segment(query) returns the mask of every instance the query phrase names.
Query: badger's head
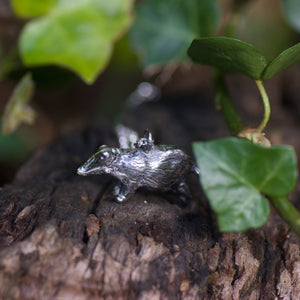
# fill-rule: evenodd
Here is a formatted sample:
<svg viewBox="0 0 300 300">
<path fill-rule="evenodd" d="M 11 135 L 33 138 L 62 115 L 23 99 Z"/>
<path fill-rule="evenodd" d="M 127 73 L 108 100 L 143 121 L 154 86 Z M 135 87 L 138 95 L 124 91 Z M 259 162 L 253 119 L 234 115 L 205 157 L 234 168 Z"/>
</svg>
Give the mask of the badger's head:
<svg viewBox="0 0 300 300">
<path fill-rule="evenodd" d="M 77 174 L 85 176 L 95 174 L 99 175 L 100 174 L 111 174 L 113 169 L 114 163 L 116 162 L 117 158 L 119 155 L 119 150 L 116 148 L 111 148 L 105 145 L 104 145 L 99 148 L 97 152 L 90 157 L 84 164 L 77 169 Z"/>
</svg>

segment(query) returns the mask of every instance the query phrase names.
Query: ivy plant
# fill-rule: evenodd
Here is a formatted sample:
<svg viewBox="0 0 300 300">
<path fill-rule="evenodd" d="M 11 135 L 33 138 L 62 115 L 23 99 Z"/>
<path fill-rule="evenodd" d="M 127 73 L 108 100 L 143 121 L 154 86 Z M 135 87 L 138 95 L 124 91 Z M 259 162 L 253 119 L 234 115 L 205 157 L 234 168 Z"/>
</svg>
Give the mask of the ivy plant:
<svg viewBox="0 0 300 300">
<path fill-rule="evenodd" d="M 162 65 L 174 61 L 179 63 L 187 60 L 186 49 L 189 45 L 191 40 L 199 36 L 208 36 L 214 32 L 219 22 L 219 7 L 216 0 L 184 0 L 166 0 L 162 1 L 158 0 L 149 0 L 140 2 L 136 6 L 136 18 L 130 31 L 130 36 L 131 42 L 135 50 L 140 54 L 144 68 L 153 65 Z"/>
<path fill-rule="evenodd" d="M 300 32 L 300 1 L 296 0 L 282 0 L 283 11 L 287 21 L 296 31 Z"/>
<path fill-rule="evenodd" d="M 19 40 L 19 46 L 21 57 L 26 66 L 35 66 L 51 64 L 59 65 L 70 69 L 75 72 L 87 83 L 92 83 L 107 64 L 112 53 L 113 45 L 114 41 L 119 38 L 132 22 L 132 10 L 133 0 L 89 0 L 85 1 L 79 0 L 66 1 L 50 0 L 45 1 L 27 0 L 12 0 L 12 5 L 17 15 L 28 18 L 37 17 L 28 22 L 22 30 Z"/>
<path fill-rule="evenodd" d="M 11 5 L 16 15 L 21 18 L 28 19 L 21 31 L 18 43 L 18 51 L 25 66 L 29 68 L 40 66 L 57 65 L 68 69 L 74 72 L 88 84 L 92 84 L 107 65 L 112 54 L 114 42 L 126 31 L 132 22 L 133 16 L 132 12 L 133 0 L 71 0 L 46 0 L 42 1 L 30 0 L 11 0 Z M 25 91 L 24 87 L 34 86 L 33 82 L 26 76 L 19 83 L 6 107 L 2 122 L 2 134 L 10 134 L 22 123 L 32 123 L 34 119 L 34 112 L 28 105 L 31 95 Z M 12 51 L 5 58 L 1 57 L 1 46 L 0 49 L 0 78 L 13 69 L 17 55 L 16 51 Z"/>
<path fill-rule="evenodd" d="M 34 82 L 32 81 L 31 74 L 27 72 L 23 77 L 14 90 L 6 106 L 6 109 L 3 116 L 2 125 L 2 131 L 4 135 L 12 133 L 16 129 L 20 123 L 25 122 L 25 123 L 32 124 L 35 118 L 35 112 L 28 103 L 29 103 L 31 99 L 34 92 Z"/>
<path fill-rule="evenodd" d="M 240 231 L 261 226 L 266 221 L 269 214 L 269 200 L 282 216 L 300 237 L 300 214 L 289 201 L 286 196 L 294 189 L 297 179 L 297 162 L 295 152 L 291 146 L 271 146 L 269 142 L 264 135 L 263 131 L 269 119 L 270 113 L 270 106 L 268 97 L 263 85 L 264 81 L 269 79 L 287 67 L 300 60 L 300 43 L 282 52 L 273 61 L 268 61 L 264 55 L 252 45 L 233 38 L 221 37 L 196 38 L 191 44 L 188 50 L 188 54 L 192 60 L 198 63 L 212 66 L 217 69 L 215 83 L 217 94 L 217 104 L 223 113 L 233 135 L 240 136 L 205 142 L 194 142 L 193 148 L 196 159 L 201 171 L 201 183 L 213 209 L 217 214 L 219 227 L 223 231 Z M 264 104 L 265 113 L 262 121 L 256 128 L 247 128 L 243 123 L 234 108 L 224 81 L 224 75 L 230 72 L 236 72 L 241 73 L 253 79 L 256 83 Z"/>
</svg>

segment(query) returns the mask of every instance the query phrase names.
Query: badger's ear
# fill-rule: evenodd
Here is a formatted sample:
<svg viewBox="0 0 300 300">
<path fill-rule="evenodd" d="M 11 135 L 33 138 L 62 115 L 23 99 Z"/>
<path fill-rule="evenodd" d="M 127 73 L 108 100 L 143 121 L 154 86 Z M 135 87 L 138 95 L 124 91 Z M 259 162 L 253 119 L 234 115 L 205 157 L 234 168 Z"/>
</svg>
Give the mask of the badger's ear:
<svg viewBox="0 0 300 300">
<path fill-rule="evenodd" d="M 109 148 L 108 147 L 107 145 L 102 145 L 98 148 L 98 152 L 99 151 L 105 148 Z"/>
<path fill-rule="evenodd" d="M 152 138 L 152 134 L 150 130 L 148 129 L 146 129 L 144 133 L 143 139 L 144 138 L 146 140 L 148 145 L 153 145 L 154 143 L 153 139 Z"/>
</svg>

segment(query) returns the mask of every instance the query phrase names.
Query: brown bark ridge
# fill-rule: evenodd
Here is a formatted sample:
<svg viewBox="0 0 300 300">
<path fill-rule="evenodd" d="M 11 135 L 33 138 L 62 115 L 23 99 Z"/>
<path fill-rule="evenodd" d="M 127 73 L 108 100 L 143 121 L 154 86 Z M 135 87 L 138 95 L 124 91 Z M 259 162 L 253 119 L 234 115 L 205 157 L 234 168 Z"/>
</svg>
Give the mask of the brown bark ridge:
<svg viewBox="0 0 300 300">
<path fill-rule="evenodd" d="M 111 200 L 109 189 L 111 179 L 105 176 L 83 177 L 76 175 L 76 168 L 101 144 L 114 144 L 110 130 L 101 127 L 40 150 L 19 171 L 13 183 L 2 188 L 0 195 L 0 299 L 300 299 L 300 258 L 299 241 L 274 212 L 266 224 L 261 228 L 243 233 L 218 233 L 214 220 L 196 178 L 190 178 L 193 198 L 187 208 L 179 206 L 158 193 L 137 192 L 127 202 L 119 204 Z"/>
</svg>

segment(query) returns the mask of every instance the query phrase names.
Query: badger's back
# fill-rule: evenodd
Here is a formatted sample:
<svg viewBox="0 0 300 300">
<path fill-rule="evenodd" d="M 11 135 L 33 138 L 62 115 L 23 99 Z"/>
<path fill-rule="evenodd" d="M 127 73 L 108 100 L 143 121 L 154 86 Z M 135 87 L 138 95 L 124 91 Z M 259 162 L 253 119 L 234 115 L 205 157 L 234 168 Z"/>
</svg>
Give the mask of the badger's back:
<svg viewBox="0 0 300 300">
<path fill-rule="evenodd" d="M 142 186 L 144 186 L 156 189 L 167 190 L 173 186 L 181 182 L 182 179 L 189 170 L 191 166 L 190 159 L 182 150 L 173 147 L 167 146 L 159 146 L 155 147 L 146 154 L 148 156 L 145 171 L 143 175 L 143 179 Z"/>
</svg>

